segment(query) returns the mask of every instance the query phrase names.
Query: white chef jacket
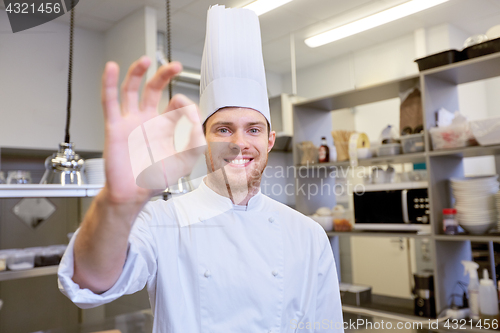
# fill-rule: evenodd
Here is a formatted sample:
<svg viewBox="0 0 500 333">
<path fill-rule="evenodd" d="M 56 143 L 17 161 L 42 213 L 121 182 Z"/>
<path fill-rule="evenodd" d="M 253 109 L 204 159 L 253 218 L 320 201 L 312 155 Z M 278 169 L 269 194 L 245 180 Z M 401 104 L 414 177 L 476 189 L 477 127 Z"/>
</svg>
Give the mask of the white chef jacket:
<svg viewBox="0 0 500 333">
<path fill-rule="evenodd" d="M 128 254 L 121 275 L 112 288 L 101 294 L 96 294 L 87 289 L 81 289 L 72 279 L 74 268 L 73 249 L 75 236 L 71 241 L 59 267 L 59 289 L 80 308 L 90 308 L 110 302 L 125 294 L 132 294 L 147 286 L 154 319 L 153 332 L 171 333 L 288 332 L 343 332 L 341 305 L 336 267 L 329 240 L 320 225 L 298 212 L 260 193 L 250 199 L 247 206 L 234 205 L 231 200 L 216 193 L 203 182 L 199 188 L 174 200 L 149 202 L 135 221 L 129 240 Z"/>
</svg>

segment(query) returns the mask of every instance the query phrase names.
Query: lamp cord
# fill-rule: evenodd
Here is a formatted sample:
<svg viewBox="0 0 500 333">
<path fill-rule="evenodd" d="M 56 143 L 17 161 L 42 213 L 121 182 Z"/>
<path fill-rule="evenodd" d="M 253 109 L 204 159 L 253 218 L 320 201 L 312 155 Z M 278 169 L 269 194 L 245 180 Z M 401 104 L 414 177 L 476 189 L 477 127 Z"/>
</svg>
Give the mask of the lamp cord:
<svg viewBox="0 0 500 333">
<path fill-rule="evenodd" d="M 171 25 L 170 4 L 170 0 L 166 0 L 166 27 L 165 42 L 167 58 L 168 63 L 172 62 L 171 55 Z M 172 97 L 172 87 L 171 80 L 168 85 L 168 91 L 169 101 Z"/>
<path fill-rule="evenodd" d="M 70 143 L 70 133 L 69 131 L 71 115 L 72 88 L 72 77 L 73 55 L 73 47 L 74 25 L 74 10 L 75 12 L 74 0 L 71 0 L 71 9 L 70 32 L 70 38 L 69 61 L 68 79 L 67 100 L 67 110 L 66 119 L 65 138 L 64 143 Z"/>
</svg>

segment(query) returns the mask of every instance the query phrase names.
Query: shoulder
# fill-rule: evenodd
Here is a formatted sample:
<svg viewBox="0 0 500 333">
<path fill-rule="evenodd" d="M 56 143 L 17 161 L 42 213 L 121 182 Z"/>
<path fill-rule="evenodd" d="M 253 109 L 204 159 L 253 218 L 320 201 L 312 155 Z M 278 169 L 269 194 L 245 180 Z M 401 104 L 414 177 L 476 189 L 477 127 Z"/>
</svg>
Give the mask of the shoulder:
<svg viewBox="0 0 500 333">
<path fill-rule="evenodd" d="M 149 225 L 149 226 L 173 219 L 175 217 L 172 205 L 169 201 L 159 200 L 151 201 L 147 202 L 141 211 L 138 215 L 136 220 L 136 224 Z"/>
<path fill-rule="evenodd" d="M 301 229 L 306 229 L 316 233 L 320 231 L 324 233 L 324 229 L 316 222 L 309 217 L 294 209 L 288 206 L 269 197 L 264 195 L 266 204 L 270 210 L 277 211 L 285 224 L 289 227 Z"/>
</svg>

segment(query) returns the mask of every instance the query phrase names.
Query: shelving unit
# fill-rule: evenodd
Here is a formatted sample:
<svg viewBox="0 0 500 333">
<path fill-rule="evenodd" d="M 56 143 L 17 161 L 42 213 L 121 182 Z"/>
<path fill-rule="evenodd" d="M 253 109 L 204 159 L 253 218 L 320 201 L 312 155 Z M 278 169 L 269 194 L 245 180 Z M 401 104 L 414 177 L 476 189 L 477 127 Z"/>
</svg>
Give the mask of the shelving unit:
<svg viewBox="0 0 500 333">
<path fill-rule="evenodd" d="M 413 153 L 411 154 L 403 154 L 391 156 L 378 157 L 366 159 L 358 159 L 358 165 L 361 166 L 388 165 L 386 164 L 416 163 L 421 163 L 425 162 L 426 157 L 426 153 Z M 328 168 L 335 167 L 347 167 L 351 166 L 350 161 L 344 161 L 340 162 L 322 163 L 307 165 L 295 165 L 299 168 L 303 167 L 308 168 L 319 168 L 324 167 Z"/>
<path fill-rule="evenodd" d="M 428 187 L 428 182 L 426 181 L 416 181 L 414 182 L 406 182 L 394 183 L 386 184 L 388 183 L 380 184 L 365 184 L 364 186 L 365 188 L 365 192 L 381 191 L 388 190 L 412 189 L 423 189 Z"/>
<path fill-rule="evenodd" d="M 40 267 L 26 270 L 12 271 L 8 271 L 0 272 L 0 281 L 5 281 L 19 279 L 35 277 L 51 275 L 57 274 L 58 266 L 54 265 L 55 266 Z"/>
<path fill-rule="evenodd" d="M 429 193 L 431 234 L 426 235 L 386 232 L 327 232 L 335 248 L 338 244 L 338 237 L 354 237 L 358 236 L 428 238 L 433 256 L 433 264 L 435 284 L 436 307 L 438 311 L 446 307 L 449 298 L 458 279 L 463 280 L 463 268 L 460 260 L 472 260 L 471 242 L 500 242 L 500 234 L 478 235 L 444 235 L 442 229 L 442 209 L 450 207 L 452 203 L 452 195 L 448 179 L 464 177 L 463 158 L 496 155 L 497 173 L 500 169 L 500 145 L 470 147 L 432 151 L 429 129 L 436 126 L 435 119 L 435 111 L 442 107 L 451 110 L 459 110 L 457 85 L 500 76 L 500 53 L 489 55 L 421 72 L 419 76 L 413 76 L 369 87 L 304 101 L 294 105 L 293 113 L 294 119 L 294 142 L 293 146 L 294 164 L 298 167 L 305 168 L 299 164 L 296 144 L 303 141 L 320 142 L 321 138 L 332 131 L 331 117 L 330 112 L 338 109 L 355 107 L 359 105 L 376 102 L 399 97 L 399 92 L 404 91 L 419 81 L 422 91 L 425 151 L 421 153 L 359 160 L 359 166 L 371 166 L 385 164 L 419 163 L 426 162 L 428 172 L 428 181 L 427 186 Z M 324 176 L 315 170 L 322 167 L 329 168 L 345 168 L 350 166 L 349 160 L 344 162 L 320 164 L 305 166 L 306 171 L 296 181 L 296 186 L 334 184 L 334 180 Z M 296 198 L 296 209 L 307 215 L 314 213 L 320 206 L 332 207 L 335 203 L 334 195 L 304 195 L 297 191 Z"/>
<path fill-rule="evenodd" d="M 480 242 L 500 242 L 500 233 L 493 233 L 495 234 L 479 235 L 462 234 L 454 235 L 436 235 L 432 237 L 435 239 L 441 241 L 459 242 L 463 241 Z"/>
<path fill-rule="evenodd" d="M 76 229 L 87 204 L 91 200 L 85 198 L 95 196 L 101 189 L 102 185 L 92 185 L 78 186 L 42 185 L 38 184 L 45 171 L 44 160 L 57 151 L 57 145 L 52 149 L 30 149 L 15 147 L 0 147 L 0 169 L 5 172 L 5 178 L 10 170 L 25 170 L 30 172 L 33 184 L 13 185 L 0 185 L 0 249 L 19 248 L 26 248 L 36 246 L 48 246 L 68 242 L 67 234 Z M 58 266 L 49 266 L 25 270 L 0 272 L 0 297 L 4 303 L 4 308 L 0 311 L 1 317 L 0 331 L 18 331 L 21 318 L 37 318 L 37 325 L 28 324 L 23 326 L 25 331 L 32 331 L 39 330 L 41 326 L 50 327 L 58 327 L 74 322 L 85 316 L 85 312 L 80 313 L 60 292 L 57 287 L 57 275 Z M 46 198 L 56 209 L 47 220 L 35 227 L 26 224 L 14 213 L 13 208 L 25 198 L 40 198 Z M 102 152 L 79 150 L 77 141 L 77 153 L 85 159 L 102 157 Z M 55 311 L 60 314 L 57 318 L 50 313 Z M 49 304 L 49 306 L 40 308 L 37 304 Z"/>
<path fill-rule="evenodd" d="M 422 234 L 411 232 L 387 232 L 377 231 L 375 232 L 361 231 L 339 232 L 331 231 L 325 233 L 330 237 L 334 237 L 338 236 L 345 237 L 384 237 L 398 237 L 421 238 L 430 238 L 433 236 L 429 234 Z"/>
<path fill-rule="evenodd" d="M 471 147 L 436 151 L 432 151 L 430 136 L 426 135 L 426 149 L 429 153 L 426 161 L 430 174 L 430 185 L 429 189 L 431 212 L 431 220 L 434 236 L 434 244 L 436 251 L 436 259 L 434 265 L 435 275 L 437 279 L 436 288 L 436 302 L 437 308 L 443 308 L 451 295 L 457 280 L 463 273 L 462 260 L 472 260 L 471 242 L 485 242 L 500 241 L 500 237 L 496 235 L 455 235 L 451 236 L 442 234 L 442 209 L 452 206 L 452 195 L 448 179 L 464 177 L 463 158 L 500 154 L 500 145 Z M 426 130 L 435 125 L 434 112 L 441 107 L 451 110 L 459 110 L 457 85 L 500 76 L 500 54 L 497 53 L 421 72 L 421 80 L 423 95 L 424 118 Z M 497 174 L 500 167 L 497 160 Z M 493 273 L 496 267 L 492 267 Z"/>
<path fill-rule="evenodd" d="M 468 147 L 457 149 L 449 149 L 432 151 L 427 154 L 432 157 L 439 156 L 454 156 L 458 158 L 471 157 L 476 157 L 492 155 L 496 155 L 500 154 L 500 145 L 494 145 L 490 146 L 476 146 Z"/>
<path fill-rule="evenodd" d="M 0 187 L 0 198 L 23 198 L 46 197 L 93 197 L 102 189 L 103 185 L 94 185 L 90 184 L 86 185 L 55 185 L 49 184 L 45 185 L 35 184 L 11 185 L 2 185 Z"/>
</svg>

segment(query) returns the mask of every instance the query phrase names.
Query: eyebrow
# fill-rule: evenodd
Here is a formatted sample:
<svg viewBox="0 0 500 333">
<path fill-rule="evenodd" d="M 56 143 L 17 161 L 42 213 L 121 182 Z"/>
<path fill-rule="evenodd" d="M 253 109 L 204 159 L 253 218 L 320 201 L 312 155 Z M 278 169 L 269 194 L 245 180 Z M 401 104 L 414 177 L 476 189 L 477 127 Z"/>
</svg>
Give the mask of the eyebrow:
<svg viewBox="0 0 500 333">
<path fill-rule="evenodd" d="M 235 124 L 233 122 L 229 122 L 219 121 L 220 122 L 215 122 L 211 127 L 223 125 L 224 126 L 230 126 Z M 253 126 L 257 125 L 266 126 L 266 124 L 265 123 L 261 121 L 256 121 L 258 122 L 251 122 L 246 124 L 246 126 Z"/>
</svg>

